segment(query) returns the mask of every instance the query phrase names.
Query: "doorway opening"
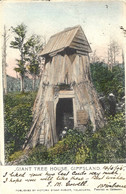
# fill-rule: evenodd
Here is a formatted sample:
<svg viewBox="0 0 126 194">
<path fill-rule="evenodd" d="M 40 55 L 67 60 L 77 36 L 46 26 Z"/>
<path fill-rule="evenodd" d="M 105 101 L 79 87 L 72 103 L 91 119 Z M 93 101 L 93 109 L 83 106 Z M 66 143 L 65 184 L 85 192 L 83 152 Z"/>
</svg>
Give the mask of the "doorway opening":
<svg viewBox="0 0 126 194">
<path fill-rule="evenodd" d="M 73 111 L 73 99 L 71 98 L 60 98 L 57 104 L 56 111 L 56 128 L 58 138 L 59 136 L 66 126 L 67 128 L 68 129 L 72 129 L 74 126 Z"/>
</svg>

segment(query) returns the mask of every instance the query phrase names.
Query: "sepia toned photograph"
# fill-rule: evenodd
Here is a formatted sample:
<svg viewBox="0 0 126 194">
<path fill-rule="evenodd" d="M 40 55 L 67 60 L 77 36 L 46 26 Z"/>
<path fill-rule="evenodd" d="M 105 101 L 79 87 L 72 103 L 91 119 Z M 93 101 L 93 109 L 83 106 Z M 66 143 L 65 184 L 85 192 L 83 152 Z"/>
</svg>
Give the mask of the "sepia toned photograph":
<svg viewBox="0 0 126 194">
<path fill-rule="evenodd" d="M 5 2 L 1 3 L 2 7 L 2 72 L 3 94 L 4 120 L 4 155 L 5 165 L 11 166 L 20 165 L 50 165 L 73 164 L 97 164 L 120 163 L 126 163 L 126 141 L 125 118 L 125 58 L 124 41 L 126 33 L 124 3 L 120 1 L 88 1 L 36 2 Z"/>
</svg>

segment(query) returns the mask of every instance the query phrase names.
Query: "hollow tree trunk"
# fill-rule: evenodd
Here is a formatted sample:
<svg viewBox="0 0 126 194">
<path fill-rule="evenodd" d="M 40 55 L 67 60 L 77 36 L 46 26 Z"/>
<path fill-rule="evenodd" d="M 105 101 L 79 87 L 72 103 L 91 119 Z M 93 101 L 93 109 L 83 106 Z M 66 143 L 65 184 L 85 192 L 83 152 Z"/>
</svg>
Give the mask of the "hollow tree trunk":
<svg viewBox="0 0 126 194">
<path fill-rule="evenodd" d="M 85 124 L 83 121 L 84 117 L 85 113 L 91 122 L 93 126 L 94 132 L 98 128 L 104 126 L 104 119 L 102 107 L 99 103 L 98 98 L 91 81 L 90 75 L 89 64 L 89 60 L 88 56 L 84 56 L 74 55 L 70 57 L 65 54 L 64 56 L 60 55 L 54 56 L 51 60 L 47 62 L 44 73 L 41 79 L 40 85 L 33 109 L 33 124 L 30 130 L 23 148 L 27 149 L 35 146 L 39 143 L 43 144 L 48 147 L 53 146 L 58 140 L 58 135 L 56 127 L 56 114 L 57 104 L 60 98 L 73 98 L 74 123 L 78 129 L 80 128 L 85 131 Z M 70 85 L 70 90 L 64 90 L 62 91 L 60 86 L 63 84 L 66 84 L 66 74 L 67 76 L 67 85 Z M 79 119 L 81 119 L 81 123 L 79 123 L 77 116 L 80 112 L 83 117 Z"/>
</svg>

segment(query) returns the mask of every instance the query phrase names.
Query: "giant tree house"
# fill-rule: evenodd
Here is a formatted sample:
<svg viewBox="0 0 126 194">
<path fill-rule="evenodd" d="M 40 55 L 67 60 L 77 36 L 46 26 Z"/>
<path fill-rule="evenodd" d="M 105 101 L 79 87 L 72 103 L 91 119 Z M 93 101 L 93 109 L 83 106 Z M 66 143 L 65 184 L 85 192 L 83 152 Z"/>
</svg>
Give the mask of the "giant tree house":
<svg viewBox="0 0 126 194">
<path fill-rule="evenodd" d="M 47 44 L 44 49 L 39 55 L 45 58 L 45 65 L 44 70 L 42 75 L 38 92 L 34 105 L 33 112 L 34 112 L 33 119 L 33 124 L 28 134 L 27 140 L 25 143 L 24 148 L 29 149 L 27 148 L 35 147 L 38 143 L 44 145 L 48 147 L 52 146 L 59 140 L 59 136 L 64 127 L 71 128 L 76 128 L 84 132 L 89 121 L 92 123 L 93 128 L 94 132 L 98 127 L 102 127 L 104 125 L 102 108 L 99 103 L 95 90 L 91 81 L 90 73 L 89 54 L 91 50 L 90 46 L 84 33 L 80 25 L 74 27 L 65 29 L 65 30 L 54 35 L 50 38 Z"/>
</svg>

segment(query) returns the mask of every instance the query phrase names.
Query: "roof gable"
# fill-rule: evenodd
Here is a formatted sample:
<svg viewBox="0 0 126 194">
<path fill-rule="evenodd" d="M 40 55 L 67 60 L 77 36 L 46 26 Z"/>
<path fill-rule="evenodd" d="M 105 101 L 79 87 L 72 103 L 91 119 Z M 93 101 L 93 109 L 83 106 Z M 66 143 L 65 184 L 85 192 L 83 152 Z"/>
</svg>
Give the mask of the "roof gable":
<svg viewBox="0 0 126 194">
<path fill-rule="evenodd" d="M 77 50 L 84 51 L 88 53 L 92 52 L 91 51 L 91 48 L 85 35 L 81 27 L 78 29 L 78 30 L 71 43 L 69 46 L 71 48 L 73 48 Z"/>
<path fill-rule="evenodd" d="M 63 31 L 60 32 L 50 37 L 50 38 L 44 49 L 44 50 L 39 54 L 43 56 L 48 55 L 53 56 L 69 47 L 70 48 L 77 50 L 81 52 L 87 53 L 91 52 L 91 49 L 86 37 L 81 27 L 82 26 L 77 26 L 69 28 L 68 28 Z"/>
</svg>

